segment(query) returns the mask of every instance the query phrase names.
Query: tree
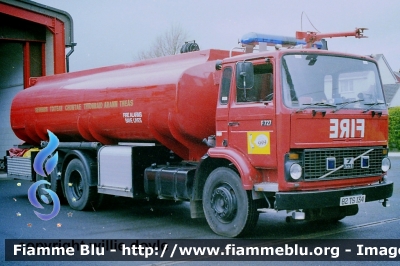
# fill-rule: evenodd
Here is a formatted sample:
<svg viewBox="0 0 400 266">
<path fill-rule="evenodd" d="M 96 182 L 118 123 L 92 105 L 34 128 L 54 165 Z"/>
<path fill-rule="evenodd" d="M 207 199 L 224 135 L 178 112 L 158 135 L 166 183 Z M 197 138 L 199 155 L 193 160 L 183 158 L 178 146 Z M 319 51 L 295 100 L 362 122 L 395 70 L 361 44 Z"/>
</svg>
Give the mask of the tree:
<svg viewBox="0 0 400 266">
<path fill-rule="evenodd" d="M 179 53 L 181 47 L 188 38 L 188 34 L 180 25 L 172 24 L 169 29 L 162 34 L 156 37 L 156 38 L 148 50 L 144 51 L 139 51 L 136 57 L 139 61 L 140 60 L 159 57 L 170 55 L 174 55 Z"/>
</svg>

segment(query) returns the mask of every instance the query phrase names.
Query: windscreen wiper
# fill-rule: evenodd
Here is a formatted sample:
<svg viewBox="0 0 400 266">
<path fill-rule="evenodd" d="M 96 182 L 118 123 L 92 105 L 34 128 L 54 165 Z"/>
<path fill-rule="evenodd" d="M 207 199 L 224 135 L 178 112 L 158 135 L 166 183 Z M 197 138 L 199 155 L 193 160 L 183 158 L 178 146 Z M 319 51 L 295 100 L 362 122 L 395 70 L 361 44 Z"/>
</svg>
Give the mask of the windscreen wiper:
<svg viewBox="0 0 400 266">
<path fill-rule="evenodd" d="M 319 102 L 315 103 L 304 104 L 302 105 L 306 105 L 305 106 L 297 110 L 296 113 L 304 110 L 311 107 L 337 107 L 336 105 L 330 104 L 323 102 Z"/>
<path fill-rule="evenodd" d="M 341 105 L 337 107 L 333 112 L 334 113 L 338 111 L 343 108 L 349 104 L 358 102 L 363 101 L 365 100 L 362 99 L 358 99 L 360 100 L 349 101 L 341 103 L 338 103 L 338 105 Z"/>
<path fill-rule="evenodd" d="M 366 105 L 370 105 L 370 107 L 369 107 L 362 112 L 365 113 L 372 109 L 374 106 L 382 104 L 385 104 L 385 102 L 377 102 L 373 103 L 363 103 Z"/>
</svg>

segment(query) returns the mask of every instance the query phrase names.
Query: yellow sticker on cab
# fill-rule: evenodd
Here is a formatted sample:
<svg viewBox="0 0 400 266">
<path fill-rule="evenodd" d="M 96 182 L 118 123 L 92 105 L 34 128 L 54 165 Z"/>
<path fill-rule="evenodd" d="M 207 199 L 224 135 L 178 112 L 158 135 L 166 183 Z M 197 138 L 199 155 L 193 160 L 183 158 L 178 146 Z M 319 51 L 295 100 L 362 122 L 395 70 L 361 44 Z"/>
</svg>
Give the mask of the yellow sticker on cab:
<svg viewBox="0 0 400 266">
<path fill-rule="evenodd" d="M 251 132 L 247 132 L 247 138 L 248 154 L 270 154 L 270 132 L 268 131 L 249 131 Z"/>
</svg>

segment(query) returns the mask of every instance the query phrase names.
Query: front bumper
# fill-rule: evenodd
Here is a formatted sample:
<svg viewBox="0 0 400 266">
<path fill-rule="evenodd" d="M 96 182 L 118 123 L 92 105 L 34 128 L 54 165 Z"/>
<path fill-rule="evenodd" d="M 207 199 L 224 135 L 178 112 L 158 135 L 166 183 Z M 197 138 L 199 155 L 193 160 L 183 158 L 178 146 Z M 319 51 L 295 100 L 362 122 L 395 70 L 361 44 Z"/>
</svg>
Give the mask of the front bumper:
<svg viewBox="0 0 400 266">
<path fill-rule="evenodd" d="M 340 204 L 340 198 L 345 196 L 360 195 L 366 195 L 365 201 L 367 202 L 386 199 L 392 196 L 393 192 L 393 182 L 382 182 L 382 183 L 359 187 L 355 187 L 331 190 L 298 192 L 276 192 L 275 209 L 280 210 L 290 210 L 309 209 L 330 207 L 339 206 Z"/>
</svg>

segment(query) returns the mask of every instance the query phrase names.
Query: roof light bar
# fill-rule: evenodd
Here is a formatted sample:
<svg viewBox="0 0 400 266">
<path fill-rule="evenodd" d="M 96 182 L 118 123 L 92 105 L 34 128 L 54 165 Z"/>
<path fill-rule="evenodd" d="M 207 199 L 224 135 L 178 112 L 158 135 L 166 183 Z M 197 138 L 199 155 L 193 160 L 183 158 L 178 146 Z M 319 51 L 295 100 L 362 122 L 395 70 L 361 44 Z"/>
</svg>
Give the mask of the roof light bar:
<svg viewBox="0 0 400 266">
<path fill-rule="evenodd" d="M 275 35 L 263 34 L 252 32 L 245 34 L 240 41 L 242 44 L 263 43 L 267 43 L 268 46 L 274 46 L 278 44 L 282 45 L 283 47 L 287 47 L 299 45 L 307 45 L 306 41 L 294 38 L 294 37 L 281 36 Z M 316 42 L 312 45 L 320 50 L 323 46 L 322 42 Z"/>
</svg>

